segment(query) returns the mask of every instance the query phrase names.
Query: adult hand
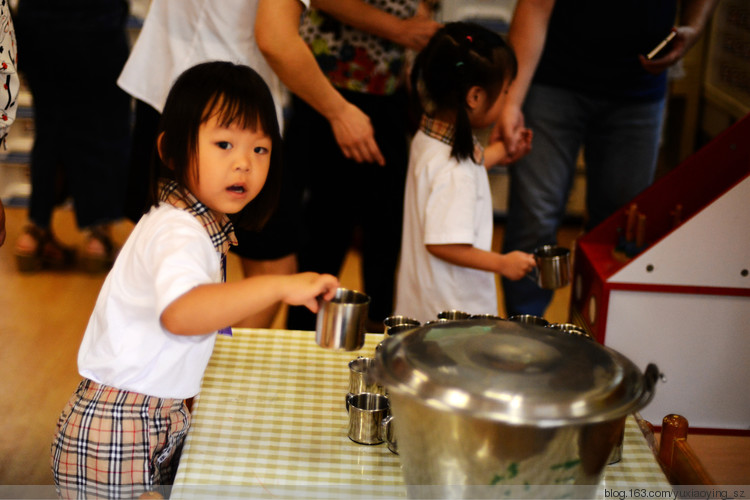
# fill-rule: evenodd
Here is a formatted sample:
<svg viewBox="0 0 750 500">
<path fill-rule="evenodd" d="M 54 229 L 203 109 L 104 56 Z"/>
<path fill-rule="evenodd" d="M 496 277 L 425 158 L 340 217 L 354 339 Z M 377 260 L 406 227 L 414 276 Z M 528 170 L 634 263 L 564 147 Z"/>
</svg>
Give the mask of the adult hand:
<svg viewBox="0 0 750 500">
<path fill-rule="evenodd" d="M 442 27 L 442 25 L 429 17 L 418 14 L 410 18 L 401 21 L 402 27 L 398 31 L 398 37 L 395 42 L 409 49 L 419 51 L 423 49 L 427 44 L 436 31 Z"/>
<path fill-rule="evenodd" d="M 490 138 L 490 142 L 503 141 L 505 145 L 507 153 L 507 163 L 512 163 L 529 152 L 531 145 L 531 131 L 525 127 L 524 116 L 519 106 L 511 104 L 506 104 L 502 110 L 500 116 L 491 133 Z"/>
<path fill-rule="evenodd" d="M 335 138 L 345 157 L 361 163 L 376 163 L 382 166 L 385 165 L 385 160 L 374 138 L 374 131 L 368 116 L 355 106 L 345 101 L 341 110 L 336 115 L 329 117 L 329 122 L 332 128 Z"/>
<path fill-rule="evenodd" d="M 693 27 L 689 26 L 681 26 L 676 28 L 676 35 L 669 45 L 668 51 L 663 55 L 655 59 L 649 60 L 643 55 L 639 55 L 639 60 L 643 68 L 648 72 L 654 74 L 659 74 L 680 60 L 685 54 L 697 41 L 700 35 L 699 31 Z"/>
</svg>

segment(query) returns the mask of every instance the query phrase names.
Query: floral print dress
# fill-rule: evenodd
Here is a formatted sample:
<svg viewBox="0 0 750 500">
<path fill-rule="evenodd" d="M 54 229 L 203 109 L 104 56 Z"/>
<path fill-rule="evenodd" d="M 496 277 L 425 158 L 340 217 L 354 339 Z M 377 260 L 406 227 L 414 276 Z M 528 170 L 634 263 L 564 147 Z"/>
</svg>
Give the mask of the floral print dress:
<svg viewBox="0 0 750 500">
<path fill-rule="evenodd" d="M 367 33 L 342 23 L 322 11 L 310 9 L 301 24 L 300 33 L 310 47 L 322 70 L 336 88 L 376 95 L 392 95 L 402 84 L 404 79 L 405 57 L 404 47 L 372 34 Z M 419 4 L 419 0 L 365 0 L 365 2 L 402 19 L 413 17 Z"/>
</svg>

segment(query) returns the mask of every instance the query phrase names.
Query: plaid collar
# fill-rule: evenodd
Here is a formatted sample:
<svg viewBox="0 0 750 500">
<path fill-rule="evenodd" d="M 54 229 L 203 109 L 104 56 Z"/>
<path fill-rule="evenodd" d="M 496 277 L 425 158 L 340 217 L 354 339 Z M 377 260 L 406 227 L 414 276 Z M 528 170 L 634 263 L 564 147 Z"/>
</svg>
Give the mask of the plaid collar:
<svg viewBox="0 0 750 500">
<path fill-rule="evenodd" d="M 426 114 L 423 114 L 420 121 L 419 130 L 431 137 L 439 141 L 452 146 L 454 141 L 455 131 L 455 126 L 451 123 L 445 122 L 431 117 Z M 475 163 L 482 165 L 484 162 L 484 156 L 483 149 L 479 143 L 478 139 L 472 135 L 474 146 L 473 159 Z"/>
<path fill-rule="evenodd" d="M 199 201 L 193 194 L 186 190 L 181 189 L 178 183 L 174 181 L 169 181 L 162 185 L 159 198 L 163 201 L 175 207 L 186 211 L 195 217 L 207 231 L 215 248 L 222 256 L 226 256 L 231 245 L 237 245 L 237 241 L 234 233 L 234 228 L 227 215 L 223 215 L 220 220 L 217 220 L 209 208 Z"/>
</svg>

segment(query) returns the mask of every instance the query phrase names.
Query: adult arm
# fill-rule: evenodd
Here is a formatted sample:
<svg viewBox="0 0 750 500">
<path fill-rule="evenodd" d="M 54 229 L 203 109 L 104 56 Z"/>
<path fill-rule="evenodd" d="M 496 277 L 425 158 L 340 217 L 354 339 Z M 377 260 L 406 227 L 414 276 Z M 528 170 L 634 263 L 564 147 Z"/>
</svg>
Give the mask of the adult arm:
<svg viewBox="0 0 750 500">
<path fill-rule="evenodd" d="M 521 279 L 536 265 L 532 255 L 519 251 L 515 251 L 504 254 L 483 250 L 468 244 L 443 244 L 437 245 L 429 244 L 425 246 L 429 252 L 436 257 L 458 266 L 471 268 L 500 274 L 512 280 Z"/>
<path fill-rule="evenodd" d="M 260 0 L 257 9 L 255 29 L 256 42 L 260 50 L 273 70 L 290 90 L 309 104 L 329 121 L 338 144 L 345 156 L 359 162 L 369 162 L 384 165 L 385 161 L 375 141 L 374 132 L 368 116 L 346 100 L 332 85 L 321 71 L 313 55 L 299 34 L 299 23 L 304 10 L 303 4 L 298 0 Z"/>
<path fill-rule="evenodd" d="M 428 13 L 429 9 L 420 1 L 420 7 L 415 15 L 410 18 L 404 19 L 397 17 L 361 0 L 312 0 L 311 4 L 314 8 L 324 11 L 338 20 L 361 31 L 370 33 L 410 49 L 421 51 L 435 32 L 440 28 L 441 24 L 433 20 Z"/>
<path fill-rule="evenodd" d="M 648 61 L 643 54 L 639 56 L 641 64 L 646 71 L 655 74 L 660 73 L 680 60 L 702 35 L 718 3 L 718 0 L 683 0 L 681 7 L 679 24 L 676 28 L 676 35 L 670 45 L 670 50 L 661 57 Z"/>
<path fill-rule="evenodd" d="M 493 131 L 492 140 L 504 140 L 509 155 L 515 160 L 521 148 L 524 125 L 524 119 L 521 109 L 541 56 L 546 39 L 550 17 L 556 0 L 518 0 L 509 30 L 509 42 L 515 52 L 518 62 L 518 72 L 516 78 L 510 85 L 504 106 L 499 119 Z"/>
</svg>

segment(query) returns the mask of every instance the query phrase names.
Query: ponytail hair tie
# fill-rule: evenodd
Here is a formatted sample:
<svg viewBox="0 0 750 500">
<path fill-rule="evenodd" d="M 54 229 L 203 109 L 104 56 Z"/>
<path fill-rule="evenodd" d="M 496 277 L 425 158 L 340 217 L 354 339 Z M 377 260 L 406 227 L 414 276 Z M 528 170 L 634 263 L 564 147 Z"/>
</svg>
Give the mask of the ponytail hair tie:
<svg viewBox="0 0 750 500">
<path fill-rule="evenodd" d="M 468 35 L 467 34 L 466 38 L 471 44 L 473 41 L 473 40 L 472 36 Z"/>
</svg>

